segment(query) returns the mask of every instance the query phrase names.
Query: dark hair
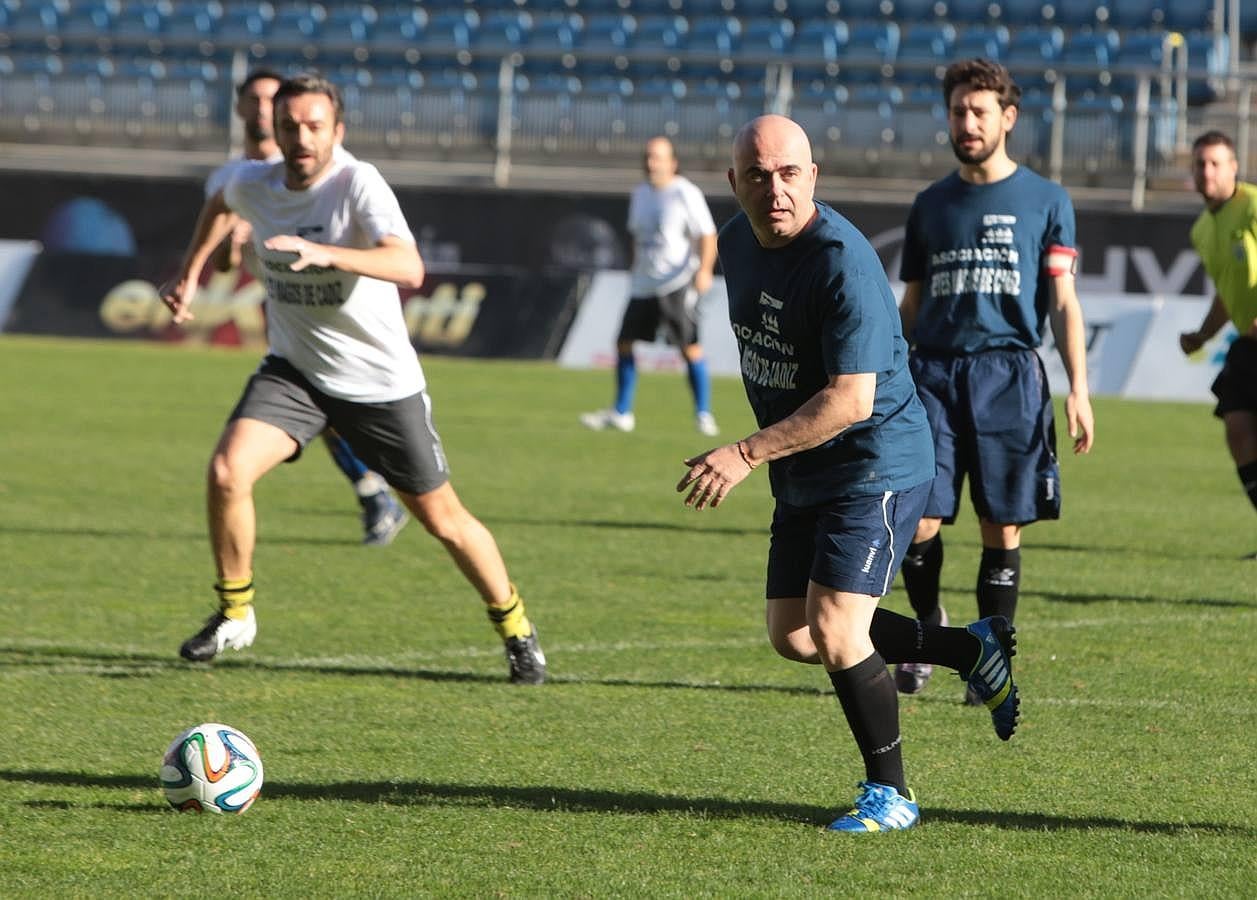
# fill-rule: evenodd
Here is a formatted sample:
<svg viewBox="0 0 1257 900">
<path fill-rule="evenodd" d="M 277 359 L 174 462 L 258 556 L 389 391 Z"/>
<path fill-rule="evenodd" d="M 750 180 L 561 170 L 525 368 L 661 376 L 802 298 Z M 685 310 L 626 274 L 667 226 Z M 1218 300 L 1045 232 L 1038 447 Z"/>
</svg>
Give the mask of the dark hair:
<svg viewBox="0 0 1257 900">
<path fill-rule="evenodd" d="M 1235 152 L 1235 146 L 1233 140 L 1226 134 L 1218 130 L 1210 130 L 1203 133 L 1196 138 L 1192 145 L 1192 153 L 1195 154 L 1199 149 L 1209 146 L 1221 145 L 1227 147 L 1233 155 Z"/>
<path fill-rule="evenodd" d="M 996 93 L 1001 109 L 1020 106 L 1021 90 L 1005 67 L 996 62 L 982 58 L 974 58 L 957 62 L 948 67 L 944 75 L 942 87 L 945 102 L 949 107 L 952 91 L 959 85 L 968 85 L 975 90 L 988 90 Z"/>
<path fill-rule="evenodd" d="M 241 83 L 237 86 L 236 91 L 237 97 L 242 97 L 246 89 L 252 84 L 257 81 L 264 80 L 272 80 L 282 83 L 284 79 L 282 75 L 273 70 L 265 68 L 261 68 L 250 71 Z"/>
<path fill-rule="evenodd" d="M 290 97 L 308 94 L 322 94 L 330 100 L 334 110 L 334 122 L 339 123 L 343 117 L 343 102 L 339 91 L 335 85 L 320 75 L 310 74 L 302 74 L 287 79 L 282 82 L 273 99 L 274 107 L 278 109 L 280 102 Z"/>
</svg>

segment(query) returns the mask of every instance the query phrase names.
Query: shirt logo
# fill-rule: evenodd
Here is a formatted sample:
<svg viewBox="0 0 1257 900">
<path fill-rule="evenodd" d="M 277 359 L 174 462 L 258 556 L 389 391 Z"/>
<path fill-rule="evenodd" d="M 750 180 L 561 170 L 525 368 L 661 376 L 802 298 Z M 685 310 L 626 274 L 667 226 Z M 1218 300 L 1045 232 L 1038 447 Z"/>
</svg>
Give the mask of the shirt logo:
<svg viewBox="0 0 1257 900">
<path fill-rule="evenodd" d="M 780 331 L 778 319 L 776 315 L 763 311 L 761 320 L 763 328 L 768 332 L 772 334 L 779 335 Z"/>
<path fill-rule="evenodd" d="M 783 309 L 784 302 L 777 299 L 765 292 L 761 291 L 759 297 L 759 304 L 777 310 Z"/>
</svg>

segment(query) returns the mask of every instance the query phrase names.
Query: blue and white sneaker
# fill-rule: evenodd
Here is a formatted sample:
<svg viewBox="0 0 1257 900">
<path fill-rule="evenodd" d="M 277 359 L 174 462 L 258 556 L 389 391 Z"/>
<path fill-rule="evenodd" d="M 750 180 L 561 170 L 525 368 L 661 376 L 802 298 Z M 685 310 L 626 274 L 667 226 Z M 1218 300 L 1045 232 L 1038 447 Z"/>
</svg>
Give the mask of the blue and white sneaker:
<svg viewBox="0 0 1257 900">
<path fill-rule="evenodd" d="M 1015 732 L 1019 716 L 1019 697 L 1017 688 L 1013 680 L 1011 660 L 1016 653 L 1015 628 L 1004 616 L 992 616 L 967 626 L 966 630 L 980 641 L 981 647 L 979 658 L 969 675 L 959 675 L 967 683 L 969 689 L 990 711 L 995 732 L 1001 740 L 1009 740 Z"/>
<path fill-rule="evenodd" d="M 860 791 L 851 810 L 831 823 L 826 830 L 832 831 L 862 833 L 907 829 L 916 825 L 920 819 L 920 811 L 913 792 L 909 788 L 909 797 L 903 797 L 893 786 L 872 782 L 858 782 Z"/>
<path fill-rule="evenodd" d="M 370 546 L 388 546 L 410 519 L 406 511 L 388 488 L 360 499 L 364 532 L 363 544 Z"/>
</svg>

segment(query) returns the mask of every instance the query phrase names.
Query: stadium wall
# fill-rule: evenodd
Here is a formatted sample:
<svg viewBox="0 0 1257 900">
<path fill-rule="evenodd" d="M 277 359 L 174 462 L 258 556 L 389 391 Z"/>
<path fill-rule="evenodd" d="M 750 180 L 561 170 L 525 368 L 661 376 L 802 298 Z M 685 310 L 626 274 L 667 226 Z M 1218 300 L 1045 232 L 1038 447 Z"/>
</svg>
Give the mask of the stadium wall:
<svg viewBox="0 0 1257 900">
<path fill-rule="evenodd" d="M 623 226 L 627 197 L 553 192 L 415 188 L 398 190 L 399 199 L 428 265 L 429 276 L 422 290 L 402 294 L 414 344 L 420 351 L 480 357 L 557 359 L 564 366 L 608 366 L 624 302 L 629 241 Z M 0 218 L 0 321 L 7 332 L 260 347 L 265 343 L 260 288 L 246 273 L 217 274 L 206 279 L 194 323 L 176 328 L 158 300 L 157 287 L 174 272 L 202 201 L 201 185 L 194 180 L 0 173 L 9 215 Z M 1163 399 L 1209 400 L 1208 387 L 1234 334 L 1229 330 L 1190 360 L 1178 353 L 1177 333 L 1198 326 L 1212 290 L 1187 239 L 1192 214 L 1080 208 L 1078 215 L 1080 258 L 1079 291 L 1087 317 L 1092 386 L 1097 393 Z M 906 207 L 896 204 L 844 203 L 841 197 L 826 197 L 871 238 L 896 286 Z M 736 375 L 739 360 L 724 311 L 724 284 L 719 279 L 702 304 L 701 332 L 714 372 Z M 679 355 L 662 345 L 642 348 L 642 365 L 658 369 L 681 368 Z M 731 196 L 710 199 L 718 224 L 736 212 Z M 1055 353 L 1044 351 L 1055 390 L 1065 385 Z"/>
</svg>

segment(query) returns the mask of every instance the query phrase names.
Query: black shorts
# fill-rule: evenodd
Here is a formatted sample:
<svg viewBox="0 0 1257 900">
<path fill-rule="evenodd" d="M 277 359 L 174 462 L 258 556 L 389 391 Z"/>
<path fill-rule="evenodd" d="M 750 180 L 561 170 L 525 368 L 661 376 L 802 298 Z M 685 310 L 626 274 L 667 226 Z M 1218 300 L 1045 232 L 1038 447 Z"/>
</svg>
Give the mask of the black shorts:
<svg viewBox="0 0 1257 900">
<path fill-rule="evenodd" d="M 955 519 L 965 476 L 969 476 L 969 491 L 976 513 L 994 524 L 1017 525 L 1060 518 L 1061 497 L 1052 402 L 1042 361 L 1033 350 L 993 350 L 969 355 L 941 356 L 915 352 L 910 359 L 910 368 L 934 438 L 937 472 L 924 516 L 952 523 Z"/>
<path fill-rule="evenodd" d="M 289 461 L 297 459 L 305 445 L 331 425 L 369 468 L 380 474 L 394 488 L 402 493 L 423 494 L 442 486 L 450 476 L 442 444 L 431 420 L 431 402 L 425 390 L 399 400 L 380 403 L 360 403 L 332 397 L 319 391 L 285 359 L 268 354 L 248 383 L 229 419 L 251 418 L 282 428 L 300 447 Z"/>
<path fill-rule="evenodd" d="M 1228 351 L 1222 368 L 1210 388 L 1218 399 L 1214 414 L 1220 418 L 1230 412 L 1245 411 L 1257 413 L 1257 339 L 1241 335 L 1232 344 Z"/>
<path fill-rule="evenodd" d="M 680 348 L 698 343 L 698 296 L 692 287 L 688 285 L 661 297 L 637 297 L 631 298 L 625 311 L 617 340 L 619 344 L 635 341 L 653 342 L 661 329 L 669 343 Z"/>
</svg>

